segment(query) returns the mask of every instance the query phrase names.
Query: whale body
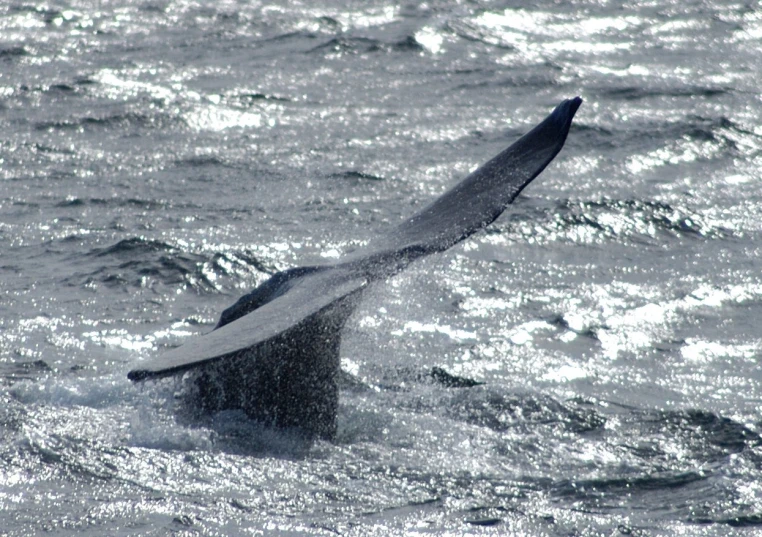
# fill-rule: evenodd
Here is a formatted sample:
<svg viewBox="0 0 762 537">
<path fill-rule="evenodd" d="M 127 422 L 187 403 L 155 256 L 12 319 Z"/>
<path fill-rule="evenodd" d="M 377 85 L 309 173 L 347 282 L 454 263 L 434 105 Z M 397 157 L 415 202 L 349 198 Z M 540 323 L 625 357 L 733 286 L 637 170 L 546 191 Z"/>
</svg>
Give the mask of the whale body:
<svg viewBox="0 0 762 537">
<path fill-rule="evenodd" d="M 550 115 L 512 145 L 462 180 L 422 210 L 363 247 L 334 262 L 323 265 L 294 268 L 277 273 L 223 312 L 214 330 L 164 354 L 128 374 L 130 380 L 137 381 L 193 372 L 196 388 L 193 403 L 203 412 L 213 412 L 230 409 L 243 409 L 248 416 L 279 428 L 297 428 L 309 437 L 331 438 L 335 435 L 339 392 L 337 378 L 340 367 L 339 353 L 342 329 L 367 286 L 393 276 L 421 257 L 446 250 L 494 221 L 529 183 L 542 172 L 563 147 L 574 116 L 583 100 L 577 96 L 560 103 Z"/>
</svg>

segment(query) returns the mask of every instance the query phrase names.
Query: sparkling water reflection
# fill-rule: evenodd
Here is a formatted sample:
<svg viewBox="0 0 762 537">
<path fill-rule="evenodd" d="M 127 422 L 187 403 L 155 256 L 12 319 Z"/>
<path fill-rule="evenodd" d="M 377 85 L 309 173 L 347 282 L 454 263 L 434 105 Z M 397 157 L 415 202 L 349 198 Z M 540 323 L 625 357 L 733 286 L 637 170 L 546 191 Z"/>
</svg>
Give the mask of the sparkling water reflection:
<svg viewBox="0 0 762 537">
<path fill-rule="evenodd" d="M 0 7 L 0 375 L 0 517 L 6 535 L 136 534 L 559 535 L 579 534 L 724 535 L 761 524 L 759 412 L 762 285 L 760 279 L 762 132 L 759 71 L 762 16 L 751 6 L 723 2 L 543 3 L 521 8 L 454 2 L 364 5 L 168 1 L 150 2 L 70 0 L 43 6 L 12 2 Z M 195 422 L 180 404 L 186 385 L 179 379 L 136 388 L 124 376 L 136 364 L 211 328 L 221 310 L 278 269 L 339 257 L 410 214 L 516 138 L 560 100 L 576 94 L 586 99 L 562 154 L 493 227 L 449 253 L 424 262 L 368 295 L 345 332 L 339 440 L 308 445 L 296 435 L 269 430 L 233 411 Z"/>
</svg>

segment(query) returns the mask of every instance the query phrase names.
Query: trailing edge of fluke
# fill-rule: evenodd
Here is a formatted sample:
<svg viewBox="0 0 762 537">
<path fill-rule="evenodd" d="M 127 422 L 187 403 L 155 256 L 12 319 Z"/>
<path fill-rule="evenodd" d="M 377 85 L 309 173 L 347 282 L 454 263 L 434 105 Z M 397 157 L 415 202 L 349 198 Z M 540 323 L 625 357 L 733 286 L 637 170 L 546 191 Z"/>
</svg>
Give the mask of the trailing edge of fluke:
<svg viewBox="0 0 762 537">
<path fill-rule="evenodd" d="M 549 116 L 508 148 L 479 168 L 419 212 L 360 249 L 331 264 L 294 268 L 277 273 L 222 313 L 219 323 L 213 331 L 166 353 L 127 375 L 131 380 L 138 381 L 192 371 L 196 372 L 193 404 L 201 410 L 210 412 L 228 409 L 242 409 L 251 417 L 278 427 L 299 429 L 309 436 L 331 438 L 335 434 L 338 399 L 337 380 L 341 331 L 364 290 L 372 283 L 396 274 L 418 258 L 447 249 L 494 221 L 527 185 L 542 172 L 563 147 L 574 116 L 583 100 L 576 96 L 559 104 Z"/>
</svg>

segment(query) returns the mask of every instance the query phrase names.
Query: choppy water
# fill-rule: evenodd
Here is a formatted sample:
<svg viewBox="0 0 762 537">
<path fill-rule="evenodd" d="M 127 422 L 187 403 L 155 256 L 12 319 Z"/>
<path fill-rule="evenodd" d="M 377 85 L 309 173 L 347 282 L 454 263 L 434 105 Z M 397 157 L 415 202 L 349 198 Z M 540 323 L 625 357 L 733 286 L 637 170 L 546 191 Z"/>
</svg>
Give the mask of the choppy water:
<svg viewBox="0 0 762 537">
<path fill-rule="evenodd" d="M 0 517 L 3 535 L 416 535 L 724 535 L 762 524 L 762 448 L 760 441 L 762 282 L 762 171 L 762 12 L 752 2 L 533 2 L 533 7 L 487 2 L 268 4 L 177 0 L 25 3 L 12 0 L 0 7 Z M 394 224 L 509 144 L 568 96 L 585 98 L 562 154 L 490 229 L 451 251 L 416 265 L 366 297 L 344 334 L 343 367 L 362 381 L 342 391 L 338 441 L 308 445 L 229 412 L 201 424 L 186 422 L 176 408 L 174 381 L 135 387 L 125 377 L 130 368 L 212 327 L 222 309 L 276 270 L 338 256 Z M 447 388 L 429 379 L 432 366 L 485 383 L 472 388 Z"/>
</svg>

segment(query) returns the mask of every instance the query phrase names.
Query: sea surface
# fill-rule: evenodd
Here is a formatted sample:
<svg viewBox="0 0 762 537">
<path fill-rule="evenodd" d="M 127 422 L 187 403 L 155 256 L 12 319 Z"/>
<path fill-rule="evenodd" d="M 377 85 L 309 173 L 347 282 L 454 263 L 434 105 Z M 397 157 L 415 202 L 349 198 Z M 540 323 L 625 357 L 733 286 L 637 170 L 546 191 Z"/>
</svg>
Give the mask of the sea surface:
<svg viewBox="0 0 762 537">
<path fill-rule="evenodd" d="M 755 1 L 572 1 L 288 2 L 156 0 L 6 1 L 0 5 L 0 536 L 325 535 L 707 536 L 752 534 L 762 530 L 762 11 Z M 308 442 L 292 432 L 278 432 L 230 410 L 204 420 L 189 420 L 179 405 L 180 379 L 133 385 L 126 372 L 214 327 L 221 311 L 277 270 L 335 260 L 399 223 L 526 132 L 564 98 L 584 98 L 562 153 L 491 227 L 445 253 L 425 259 L 366 295 L 344 331 L 341 354 L 344 377 L 337 440 Z M 480 382 L 473 387 L 452 387 L 435 371 Z"/>
</svg>

